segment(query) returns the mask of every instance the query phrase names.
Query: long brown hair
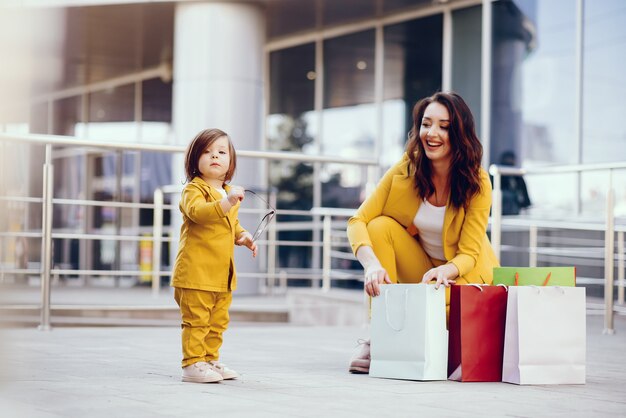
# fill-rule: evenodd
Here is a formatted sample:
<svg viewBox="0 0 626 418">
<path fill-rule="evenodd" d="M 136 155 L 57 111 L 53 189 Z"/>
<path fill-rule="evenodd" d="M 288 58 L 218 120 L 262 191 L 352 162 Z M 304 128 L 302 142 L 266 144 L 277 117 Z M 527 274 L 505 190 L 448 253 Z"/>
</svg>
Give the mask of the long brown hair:
<svg viewBox="0 0 626 418">
<path fill-rule="evenodd" d="M 450 192 L 450 203 L 457 208 L 463 207 L 467 208 L 472 197 L 479 192 L 481 188 L 480 169 L 482 157 L 482 146 L 475 132 L 475 124 L 471 111 L 461 96 L 453 92 L 438 92 L 431 96 L 423 99 L 416 103 L 413 110 L 413 126 L 409 133 L 409 139 L 406 149 L 409 159 L 409 174 L 413 173 L 417 194 L 423 200 L 434 193 L 435 189 L 432 179 L 432 165 L 426 154 L 419 136 L 420 127 L 426 107 L 433 102 L 439 103 L 446 107 L 450 116 L 450 122 L 448 131 L 451 149 L 451 162 L 449 182 Z"/>
<path fill-rule="evenodd" d="M 214 129 L 206 129 L 198 133 L 188 146 L 185 156 L 185 167 L 186 181 L 191 182 L 193 178 L 200 175 L 198 164 L 200 157 L 205 150 L 221 137 L 227 137 L 230 156 L 230 163 L 229 168 L 225 175 L 224 183 L 230 182 L 235 172 L 237 159 L 236 153 L 230 137 L 223 130 L 212 128 Z"/>
</svg>

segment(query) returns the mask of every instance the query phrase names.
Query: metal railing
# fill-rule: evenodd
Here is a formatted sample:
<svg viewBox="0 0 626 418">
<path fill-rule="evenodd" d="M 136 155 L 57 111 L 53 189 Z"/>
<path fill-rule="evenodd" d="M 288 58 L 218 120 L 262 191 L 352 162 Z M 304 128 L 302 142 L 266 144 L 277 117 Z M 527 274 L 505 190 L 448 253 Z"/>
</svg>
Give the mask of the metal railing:
<svg viewBox="0 0 626 418">
<path fill-rule="evenodd" d="M 494 178 L 494 187 L 491 226 L 491 239 L 498 256 L 503 249 L 501 239 L 503 226 L 528 228 L 530 239 L 528 249 L 530 266 L 536 266 L 539 252 L 537 229 L 563 229 L 604 231 L 604 300 L 605 332 L 612 333 L 614 307 L 613 303 L 614 267 L 617 261 L 618 273 L 618 302 L 624 304 L 624 234 L 626 226 L 614 225 L 614 193 L 612 183 L 612 170 L 626 169 L 626 164 L 598 164 L 591 165 L 521 169 L 509 167 L 491 166 L 490 171 Z M 134 276 L 147 275 L 146 271 L 120 269 L 116 271 L 54 268 L 52 264 L 52 239 L 108 240 L 119 241 L 139 241 L 147 239 L 142 235 L 129 235 L 62 232 L 52 230 L 52 205 L 75 205 L 154 209 L 154 219 L 152 235 L 153 250 L 151 278 L 153 295 L 159 292 L 160 278 L 172 274 L 161 269 L 161 243 L 171 239 L 163 236 L 163 209 L 172 209 L 172 205 L 164 205 L 164 194 L 179 191 L 181 186 L 160 188 L 155 191 L 153 204 L 54 198 L 52 189 L 54 172 L 52 164 L 52 150 L 54 146 L 65 146 L 86 148 L 93 150 L 153 151 L 171 153 L 182 153 L 186 149 L 182 146 L 130 145 L 108 142 L 95 142 L 84 139 L 47 135 L 14 135 L 0 134 L 0 141 L 16 141 L 42 145 L 46 148 L 43 170 L 43 188 L 42 197 L 0 196 L 0 201 L 7 201 L 42 204 L 42 232 L 0 232 L 0 237 L 16 237 L 41 238 L 42 261 L 37 269 L 1 269 L 0 274 L 13 273 L 32 274 L 36 271 L 41 277 L 41 329 L 50 329 L 50 292 L 51 276 L 78 274 L 86 276 Z M 610 173 L 609 190 L 607 195 L 605 223 L 597 223 L 576 221 L 570 222 L 549 220 L 502 217 L 501 192 L 501 175 L 524 175 L 585 172 L 607 169 Z M 289 223 L 272 225 L 268 230 L 267 239 L 259 243 L 268 246 L 268 259 L 266 273 L 248 273 L 249 277 L 266 279 L 270 293 L 277 280 L 282 289 L 286 286 L 287 274 L 283 271 L 277 271 L 276 260 L 276 251 L 279 246 L 291 244 L 322 248 L 321 270 L 310 269 L 306 274 L 299 272 L 299 277 L 310 278 L 314 284 L 320 281 L 316 278 L 321 276 L 321 291 L 329 291 L 333 280 L 362 279 L 360 272 L 344 271 L 333 267 L 333 260 L 341 259 L 354 260 L 345 239 L 345 219 L 355 212 L 351 209 L 325 208 L 318 207 L 308 211 L 278 210 L 279 215 L 293 214 L 311 216 L 312 222 L 294 226 Z M 321 162 L 377 166 L 375 161 L 279 152 L 249 151 L 238 151 L 239 157 L 286 161 Z M 302 242 L 279 241 L 276 234 L 282 229 L 292 227 L 322 231 L 322 240 Z M 617 232 L 617 253 L 614 239 Z"/>
<path fill-rule="evenodd" d="M 604 223 L 577 222 L 552 220 L 547 221 L 527 220 L 516 220 L 520 225 L 524 223 L 529 227 L 530 240 L 529 244 L 530 266 L 536 265 L 537 233 L 537 228 L 565 229 L 599 231 L 604 231 L 604 333 L 610 334 L 614 333 L 614 285 L 618 285 L 618 300 L 623 303 L 624 288 L 624 254 L 623 235 L 626 230 L 626 226 L 620 226 L 616 227 L 614 211 L 615 205 L 615 192 L 613 182 L 614 170 L 626 170 L 626 163 L 609 163 L 605 164 L 593 164 L 562 166 L 526 168 L 518 168 L 507 166 L 490 165 L 489 172 L 493 177 L 493 193 L 491 235 L 491 240 L 496 256 L 500 259 L 503 218 L 502 213 L 502 176 L 544 175 L 570 173 L 578 174 L 599 171 L 607 171 L 609 177 L 607 187 Z M 619 252 L 617 256 L 620 279 L 616 284 L 614 280 L 615 244 L 615 235 L 618 231 Z M 577 205 L 578 211 L 581 205 Z"/>
<path fill-rule="evenodd" d="M 16 233 L 0 231 L 0 237 L 16 236 L 41 237 L 41 262 L 38 271 L 41 278 L 41 315 L 39 328 L 43 330 L 50 329 L 50 294 L 51 276 L 57 274 L 78 274 L 87 276 L 116 275 L 133 276 L 146 275 L 145 271 L 122 271 L 75 269 L 54 269 L 52 265 L 52 239 L 57 238 L 69 238 L 122 241 L 126 240 L 135 241 L 145 240 L 146 236 L 133 236 L 114 234 L 99 235 L 89 234 L 62 234 L 53 232 L 52 225 L 53 204 L 71 204 L 107 207 L 145 208 L 156 209 L 153 232 L 153 255 L 155 264 L 152 273 L 152 279 L 171 274 L 160 269 L 160 250 L 162 241 L 163 211 L 163 190 L 157 190 L 154 204 L 102 201 L 89 201 L 77 199 L 57 199 L 53 198 L 54 170 L 52 163 L 52 151 L 54 146 L 75 147 L 86 148 L 90 150 L 143 151 L 174 153 L 184 153 L 187 147 L 140 144 L 123 144 L 112 142 L 98 142 L 82 138 L 51 135 L 15 135 L 0 133 L 0 141 L 14 141 L 22 143 L 37 144 L 45 147 L 45 158 L 43 168 L 43 183 L 42 198 L 11 196 L 0 196 L 1 201 L 21 201 L 42 204 L 42 234 L 34 234 L 27 232 Z M 346 165 L 378 166 L 378 162 L 373 160 L 327 156 L 313 156 L 301 153 L 239 150 L 237 153 L 240 158 L 246 158 L 314 163 L 334 163 Z M 270 236 L 267 241 L 270 245 L 268 271 L 275 277 L 275 267 L 272 262 L 275 258 L 276 243 L 275 228 L 270 228 Z M 16 273 L 31 273 L 32 269 L 11 269 Z M 157 291 L 161 280 L 153 280 L 153 292 Z M 0 274 L 3 275 L 8 272 L 2 267 Z M 282 211 L 278 213 L 286 214 L 294 211 Z"/>
</svg>

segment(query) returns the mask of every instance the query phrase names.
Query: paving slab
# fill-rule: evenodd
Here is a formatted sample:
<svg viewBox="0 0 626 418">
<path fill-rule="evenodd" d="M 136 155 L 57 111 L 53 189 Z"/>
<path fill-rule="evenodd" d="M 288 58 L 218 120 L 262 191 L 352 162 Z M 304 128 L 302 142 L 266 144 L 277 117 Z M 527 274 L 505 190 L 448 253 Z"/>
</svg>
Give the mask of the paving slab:
<svg viewBox="0 0 626 418">
<path fill-rule="evenodd" d="M 587 385 L 519 386 L 502 383 L 418 382 L 371 378 L 366 375 L 351 375 L 345 370 L 358 338 L 367 336 L 367 329 L 357 326 L 297 326 L 285 324 L 235 324 L 227 331 L 221 359 L 243 375 L 240 380 L 209 384 L 184 383 L 180 381 L 180 331 L 178 327 L 55 328 L 45 333 L 32 328 L 0 329 L 0 415 L 4 417 L 28 418 L 49 417 L 157 417 L 190 416 L 265 417 L 361 417 L 368 416 L 523 417 L 626 417 L 626 317 L 616 317 L 616 335 L 602 335 L 602 316 L 588 316 L 587 361 Z"/>
</svg>

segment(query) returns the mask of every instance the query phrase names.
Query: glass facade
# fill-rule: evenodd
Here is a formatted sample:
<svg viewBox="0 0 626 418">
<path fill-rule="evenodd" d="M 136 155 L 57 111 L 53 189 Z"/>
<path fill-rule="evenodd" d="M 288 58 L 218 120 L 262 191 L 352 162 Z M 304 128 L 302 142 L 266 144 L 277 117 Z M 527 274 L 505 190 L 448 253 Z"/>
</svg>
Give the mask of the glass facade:
<svg viewBox="0 0 626 418">
<path fill-rule="evenodd" d="M 389 26 L 384 29 L 384 48 L 385 54 L 384 67 L 383 118 L 382 151 L 380 157 L 382 165 L 387 168 L 397 162 L 403 153 L 408 133 L 412 126 L 412 108 L 419 99 L 431 95 L 442 88 L 442 31 L 443 19 L 441 14 Z"/>
<path fill-rule="evenodd" d="M 266 135 L 269 149 L 279 151 L 288 151 L 310 153 L 316 152 L 316 139 L 318 135 L 318 119 L 314 111 L 316 70 L 315 63 L 315 44 L 310 43 L 270 53 L 270 85 L 269 114 L 266 120 Z M 269 165 L 269 184 L 271 189 L 277 193 L 276 209 L 308 210 L 313 207 L 314 168 L 312 164 L 283 161 L 271 161 Z M 281 246 L 278 251 L 278 267 L 310 268 L 312 248 Z M 312 232 L 304 228 L 289 228 L 278 233 L 278 240 L 312 240 Z M 310 217 L 302 215 L 278 215 L 275 222 L 287 222 L 296 223 L 310 221 Z"/>
<path fill-rule="evenodd" d="M 626 162 L 626 128 L 619 123 L 626 110 L 623 98 L 626 91 L 626 10 L 621 0 L 584 0 L 580 15 L 577 0 L 501 0 L 492 2 L 491 68 L 483 68 L 482 1 L 434 2 L 427 0 L 278 0 L 264 3 L 267 33 L 268 93 L 264 136 L 258 148 L 336 157 L 377 159 L 384 170 L 400 158 L 411 124 L 411 110 L 416 101 L 448 85 L 467 99 L 481 135 L 483 119 L 489 121 L 490 135 L 483 139 L 492 163 L 500 163 L 506 152 L 515 156 L 515 164 L 526 167 Z M 172 61 L 176 3 L 79 7 L 66 9 L 61 77 L 48 88 L 50 92 L 84 86 L 85 92 L 30 102 L 25 120 L 1 120 L 1 129 L 8 133 L 14 125 L 31 133 L 73 135 L 96 140 L 166 144 L 172 142 L 173 82 L 167 77 L 151 77 L 104 88 L 87 88 L 95 83 L 146 70 Z M 150 202 L 155 186 L 173 183 L 170 158 L 164 153 L 114 153 L 55 149 L 56 197 L 90 199 L 97 196 L 124 201 Z M 277 193 L 277 208 L 307 211 L 316 206 L 355 208 L 365 198 L 366 168 L 341 164 L 313 164 L 276 161 L 268 164 L 268 186 Z M 526 178 L 532 204 L 529 214 L 550 217 L 563 213 L 591 216 L 604 212 L 609 183 L 616 189 L 616 216 L 626 216 L 626 170 L 607 173 L 533 175 Z M 55 214 L 55 227 L 79 230 L 149 226 L 151 219 L 142 212 L 106 208 L 89 209 L 61 206 Z M 306 266 L 312 250 L 297 248 L 279 255 L 286 265 Z M 491 81 L 490 108 L 485 112 L 482 81 L 486 71 Z M 281 231 L 280 239 L 310 240 L 311 232 Z M 17 153 L 26 153 L 38 167 L 43 157 L 26 146 Z M 303 215 L 282 215 L 277 221 L 306 221 Z M 103 249 L 103 266 L 119 248 Z M 40 178 L 31 183 L 31 190 L 41 190 Z M 74 244 L 59 246 L 75 255 Z"/>
</svg>

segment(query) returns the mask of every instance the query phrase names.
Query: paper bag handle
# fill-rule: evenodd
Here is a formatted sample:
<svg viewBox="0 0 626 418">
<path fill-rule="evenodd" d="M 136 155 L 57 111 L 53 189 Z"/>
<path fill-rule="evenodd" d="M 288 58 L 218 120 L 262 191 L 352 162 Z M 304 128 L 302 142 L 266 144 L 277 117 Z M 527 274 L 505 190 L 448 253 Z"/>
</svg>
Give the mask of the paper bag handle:
<svg viewBox="0 0 626 418">
<path fill-rule="evenodd" d="M 406 323 L 407 318 L 408 306 L 408 297 L 409 289 L 405 289 L 405 293 L 404 314 L 404 319 L 401 327 L 397 328 L 392 325 L 389 316 L 389 308 L 388 297 L 389 289 L 385 289 L 385 305 L 386 321 L 389 327 L 395 331 L 401 331 L 404 327 Z"/>
<path fill-rule="evenodd" d="M 543 286 L 547 286 L 551 276 L 551 272 L 549 272 L 544 281 L 542 285 Z M 518 286 L 519 277 L 519 273 L 517 271 L 515 274 L 515 280 L 514 285 L 517 286 Z"/>
<path fill-rule="evenodd" d="M 483 289 L 483 286 L 490 286 L 488 285 L 483 285 L 472 283 L 468 283 L 469 286 L 472 286 L 478 288 L 482 293 Z M 504 291 L 508 292 L 508 288 L 506 285 L 502 284 L 498 284 L 495 286 L 501 286 L 506 290 Z"/>
</svg>

